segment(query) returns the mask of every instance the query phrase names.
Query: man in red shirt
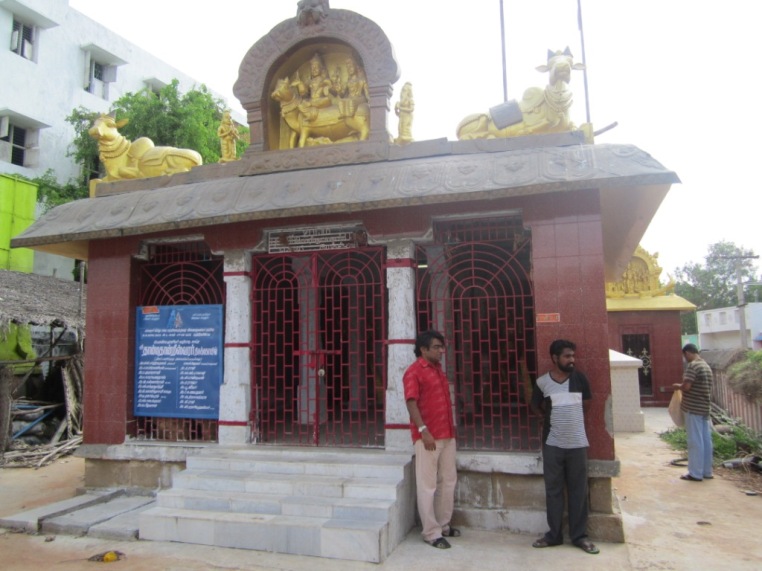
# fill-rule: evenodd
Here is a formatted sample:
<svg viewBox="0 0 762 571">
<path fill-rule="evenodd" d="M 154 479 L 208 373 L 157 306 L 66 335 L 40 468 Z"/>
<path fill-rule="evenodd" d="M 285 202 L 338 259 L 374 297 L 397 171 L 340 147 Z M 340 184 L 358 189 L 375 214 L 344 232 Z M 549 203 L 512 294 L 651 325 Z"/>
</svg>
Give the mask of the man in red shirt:
<svg viewBox="0 0 762 571">
<path fill-rule="evenodd" d="M 459 530 L 450 526 L 450 520 L 453 512 L 455 484 L 457 480 L 455 435 L 449 384 L 441 365 L 441 359 L 445 349 L 444 338 L 441 333 L 432 330 L 420 333 L 416 340 L 414 351 L 417 359 L 406 371 L 403 378 L 406 403 L 411 418 L 411 430 L 415 451 L 415 462 L 418 512 L 422 523 L 423 540 L 436 548 L 446 549 L 451 546 L 445 537 L 457 537 L 461 535 Z"/>
</svg>

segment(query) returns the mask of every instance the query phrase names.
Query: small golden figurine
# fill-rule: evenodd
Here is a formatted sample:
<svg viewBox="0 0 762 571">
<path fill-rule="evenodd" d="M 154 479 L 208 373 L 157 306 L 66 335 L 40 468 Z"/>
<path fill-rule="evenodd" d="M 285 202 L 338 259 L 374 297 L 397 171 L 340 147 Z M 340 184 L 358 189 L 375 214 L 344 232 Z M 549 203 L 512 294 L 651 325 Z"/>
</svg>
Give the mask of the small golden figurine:
<svg viewBox="0 0 762 571">
<path fill-rule="evenodd" d="M 401 90 L 400 100 L 395 105 L 395 114 L 399 117 L 398 128 L 398 136 L 395 140 L 395 143 L 401 145 L 407 144 L 413 141 L 412 132 L 412 128 L 414 105 L 412 90 L 412 84 L 406 81 Z"/>
<path fill-rule="evenodd" d="M 231 117 L 230 111 L 224 111 L 222 119 L 217 131 L 217 135 L 220 139 L 221 149 L 221 156 L 219 162 L 222 163 L 231 162 L 237 160 L 236 144 L 239 138 L 238 130 Z"/>
</svg>

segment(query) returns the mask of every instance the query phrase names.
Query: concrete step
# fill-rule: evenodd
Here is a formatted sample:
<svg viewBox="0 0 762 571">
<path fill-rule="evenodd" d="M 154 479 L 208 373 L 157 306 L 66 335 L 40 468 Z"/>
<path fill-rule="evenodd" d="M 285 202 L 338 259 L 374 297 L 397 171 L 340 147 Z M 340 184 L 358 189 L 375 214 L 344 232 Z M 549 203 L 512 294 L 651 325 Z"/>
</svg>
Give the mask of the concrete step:
<svg viewBox="0 0 762 571">
<path fill-rule="evenodd" d="M 186 489 L 174 488 L 160 492 L 157 501 L 157 507 L 241 513 L 252 513 L 278 515 L 287 515 L 375 521 L 387 521 L 396 499 L 343 498 L 299 496 Z"/>
<path fill-rule="evenodd" d="M 173 476 L 173 488 L 158 493 L 156 506 L 140 514 L 140 539 L 172 541 L 374 562 L 381 562 L 402 539 L 414 522 L 414 491 L 412 487 L 412 459 L 410 455 L 371 451 L 250 447 L 209 447 L 188 458 L 185 470 Z"/>
<path fill-rule="evenodd" d="M 58 533 L 70 535 L 86 535 L 91 527 L 113 519 L 113 518 L 130 512 L 154 502 L 153 497 L 139 496 L 125 496 L 112 499 L 108 502 L 98 503 L 63 515 L 42 519 L 40 529 L 43 533 Z"/>
<path fill-rule="evenodd" d="M 249 449 L 213 449 L 188 458 L 186 465 L 188 469 L 212 469 L 264 473 L 318 475 L 330 475 L 334 477 L 361 478 L 399 478 L 403 476 L 404 462 L 410 458 L 406 455 L 380 452 L 330 452 L 322 453 L 311 451 L 297 451 L 280 448 L 253 451 Z"/>
<path fill-rule="evenodd" d="M 43 521 L 61 516 L 102 503 L 107 502 L 123 494 L 122 490 L 101 490 L 89 492 L 58 502 L 16 514 L 0 518 L 0 527 L 29 532 L 38 532 Z"/>
<path fill-rule="evenodd" d="M 133 541 L 139 539 L 139 517 L 140 513 L 148 509 L 154 508 L 156 504 L 155 500 L 130 511 L 116 515 L 100 523 L 94 525 L 88 529 L 87 536 L 101 539 L 105 539 L 121 541 Z"/>
<path fill-rule="evenodd" d="M 387 522 L 333 519 L 326 518 L 282 515 L 218 512 L 155 507 L 140 513 L 140 538 L 144 539 L 192 543 L 222 547 L 228 547 L 372 562 L 381 562 L 389 552 Z"/>
<path fill-rule="evenodd" d="M 262 473 L 241 471 L 188 469 L 173 476 L 173 488 L 262 494 L 341 498 L 347 497 L 395 500 L 397 496 L 397 486 L 401 478 L 347 478 L 342 476 Z"/>
</svg>

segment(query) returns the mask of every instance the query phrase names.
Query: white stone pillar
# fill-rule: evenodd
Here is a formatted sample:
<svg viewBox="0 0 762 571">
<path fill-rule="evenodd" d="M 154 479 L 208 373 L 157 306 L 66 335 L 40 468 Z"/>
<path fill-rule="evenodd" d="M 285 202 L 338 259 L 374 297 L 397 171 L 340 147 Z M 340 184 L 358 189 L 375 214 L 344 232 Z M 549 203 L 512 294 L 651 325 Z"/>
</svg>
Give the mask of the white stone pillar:
<svg viewBox="0 0 762 571">
<path fill-rule="evenodd" d="M 387 381 L 385 412 L 386 421 L 385 446 L 387 450 L 412 452 L 413 449 L 409 427 L 409 417 L 405 402 L 402 379 L 405 371 L 415 360 L 414 345 L 416 334 L 415 275 L 414 261 L 415 257 L 415 244 L 410 240 L 391 240 L 387 246 L 387 266 L 386 275 L 388 298 L 388 313 L 387 336 L 388 340 Z"/>
<path fill-rule="evenodd" d="M 250 416 L 252 401 L 250 352 L 252 320 L 250 295 L 251 289 L 251 256 L 243 250 L 225 251 L 224 264 L 224 279 L 226 286 L 224 357 L 224 371 L 223 382 L 220 388 L 219 443 L 225 445 L 244 444 L 252 441 L 252 428 L 250 424 Z"/>
</svg>

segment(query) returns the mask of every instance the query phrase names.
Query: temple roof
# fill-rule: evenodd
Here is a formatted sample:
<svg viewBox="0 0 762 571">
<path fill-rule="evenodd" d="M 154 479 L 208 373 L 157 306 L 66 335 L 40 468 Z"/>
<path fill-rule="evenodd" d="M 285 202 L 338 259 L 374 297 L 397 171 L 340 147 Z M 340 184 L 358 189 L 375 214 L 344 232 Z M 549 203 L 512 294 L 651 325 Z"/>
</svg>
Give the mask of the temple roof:
<svg viewBox="0 0 762 571">
<path fill-rule="evenodd" d="M 650 297 L 638 297 L 606 298 L 607 312 L 634 311 L 695 311 L 696 307 L 693 303 L 677 295 L 671 294 L 667 295 Z"/>
<path fill-rule="evenodd" d="M 311 149 L 258 153 L 255 161 L 243 160 L 225 165 L 206 165 L 178 175 L 98 185 L 121 192 L 71 202 L 53 209 L 12 240 L 12 247 L 27 247 L 87 260 L 89 241 L 254 220 L 271 220 L 295 216 L 380 210 L 418 204 L 440 204 L 485 199 L 554 193 L 593 188 L 600 189 L 606 278 L 615 279 L 623 273 L 635 248 L 672 183 L 679 182 L 678 176 L 638 148 L 630 145 L 581 144 L 511 148 L 544 141 L 543 137 L 473 141 L 425 141 L 400 148 L 393 145 L 363 142 Z"/>
</svg>

